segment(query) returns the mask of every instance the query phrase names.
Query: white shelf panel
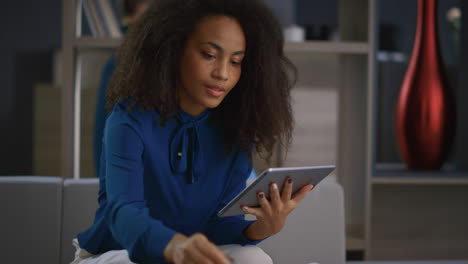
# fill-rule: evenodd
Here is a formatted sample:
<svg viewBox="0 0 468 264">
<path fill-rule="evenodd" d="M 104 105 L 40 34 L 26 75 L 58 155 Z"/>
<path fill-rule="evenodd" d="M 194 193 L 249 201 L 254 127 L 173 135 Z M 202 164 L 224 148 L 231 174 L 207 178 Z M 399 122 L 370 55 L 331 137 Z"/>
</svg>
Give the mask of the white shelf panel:
<svg viewBox="0 0 468 264">
<path fill-rule="evenodd" d="M 374 175 L 371 179 L 371 184 L 403 184 L 426 185 L 435 185 L 439 184 L 446 185 L 468 185 L 468 172 L 457 171 L 453 166 L 446 165 L 439 171 L 408 171 L 403 163 L 378 163 L 375 167 Z"/>
<path fill-rule="evenodd" d="M 369 46 L 367 42 L 350 42 L 328 41 L 307 41 L 305 42 L 289 42 L 285 44 L 285 52 L 309 52 L 332 53 L 355 54 L 367 54 L 369 51 Z"/>
</svg>

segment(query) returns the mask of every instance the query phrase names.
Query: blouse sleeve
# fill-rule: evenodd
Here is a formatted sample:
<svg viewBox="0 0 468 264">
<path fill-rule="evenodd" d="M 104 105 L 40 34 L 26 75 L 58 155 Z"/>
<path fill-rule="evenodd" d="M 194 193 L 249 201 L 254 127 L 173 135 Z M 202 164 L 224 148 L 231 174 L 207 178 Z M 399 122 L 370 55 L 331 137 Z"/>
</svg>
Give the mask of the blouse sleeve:
<svg viewBox="0 0 468 264">
<path fill-rule="evenodd" d="M 144 199 L 142 154 L 144 149 L 142 139 L 134 125 L 130 122 L 119 122 L 115 124 L 108 122 L 106 130 L 105 141 L 106 165 L 106 189 L 108 200 L 108 209 L 105 214 L 106 220 L 114 237 L 129 253 L 129 257 L 133 262 L 146 263 L 164 262 L 163 252 L 167 244 L 176 233 L 175 231 L 167 227 L 160 221 L 151 217 L 148 208 Z"/>
<path fill-rule="evenodd" d="M 224 194 L 221 201 L 209 221 L 208 227 L 204 232 L 211 241 L 218 245 L 230 244 L 251 245 L 255 245 L 264 240 L 258 240 L 254 241 L 247 239 L 244 235 L 244 229 L 255 221 L 251 221 L 245 220 L 244 216 L 217 217 L 217 213 L 225 206 L 239 193 L 246 187 L 246 182 L 252 171 L 251 163 L 247 153 L 242 152 L 241 155 L 245 157 L 240 157 L 240 163 L 233 171 L 227 185 L 225 187 Z"/>
</svg>

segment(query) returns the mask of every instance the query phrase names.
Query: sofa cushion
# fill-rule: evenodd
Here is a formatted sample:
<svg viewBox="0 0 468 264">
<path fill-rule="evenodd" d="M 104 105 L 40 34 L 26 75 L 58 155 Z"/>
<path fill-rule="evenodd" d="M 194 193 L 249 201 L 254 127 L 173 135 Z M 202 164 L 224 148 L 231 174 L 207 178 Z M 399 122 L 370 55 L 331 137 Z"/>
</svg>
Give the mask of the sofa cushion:
<svg viewBox="0 0 468 264">
<path fill-rule="evenodd" d="M 59 259 L 60 234 L 62 199 L 62 178 L 56 177 L 28 176 L 15 176 L 3 177 L 0 177 L 0 236 L 1 262 L 4 263 L 27 264 L 34 263 L 58 263 Z"/>
<path fill-rule="evenodd" d="M 285 226 L 281 232 L 263 241 L 259 245 L 266 253 L 270 255 L 275 263 L 290 263 L 294 264 L 311 263 L 315 262 L 322 263 L 333 263 L 338 264 L 345 263 L 345 232 L 343 191 L 341 187 L 336 181 L 334 176 L 330 175 L 314 188 L 301 203 L 288 217 Z"/>
<path fill-rule="evenodd" d="M 96 177 L 92 179 L 66 179 L 63 184 L 63 218 L 61 244 L 61 264 L 70 263 L 74 258 L 75 249 L 72 245 L 72 239 L 76 237 L 78 233 L 84 231 L 92 225 L 95 213 L 98 206 L 97 202 L 99 186 L 99 181 Z"/>
</svg>

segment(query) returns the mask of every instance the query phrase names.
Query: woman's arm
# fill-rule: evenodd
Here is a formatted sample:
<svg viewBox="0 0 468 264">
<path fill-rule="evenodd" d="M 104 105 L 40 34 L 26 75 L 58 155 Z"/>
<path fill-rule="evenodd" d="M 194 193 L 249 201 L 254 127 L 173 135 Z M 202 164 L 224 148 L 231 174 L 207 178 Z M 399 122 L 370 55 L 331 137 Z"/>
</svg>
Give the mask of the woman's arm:
<svg viewBox="0 0 468 264">
<path fill-rule="evenodd" d="M 160 262 L 164 259 L 163 252 L 167 244 L 176 233 L 175 231 L 165 226 L 162 222 L 151 217 L 144 198 L 143 175 L 144 170 L 142 161 L 143 145 L 142 139 L 138 131 L 137 125 L 129 121 L 122 121 L 114 116 L 107 124 L 105 139 L 106 167 L 106 188 L 108 203 L 107 210 L 105 215 L 111 231 L 114 237 L 122 246 L 128 250 L 130 259 L 135 262 L 141 263 Z"/>
<path fill-rule="evenodd" d="M 139 263 L 159 263 L 167 261 L 178 264 L 183 263 L 230 263 L 221 251 L 202 234 L 197 234 L 187 237 L 165 226 L 162 222 L 151 217 L 144 198 L 142 152 L 143 154 L 143 144 L 138 132 L 131 123 L 119 123 L 115 125 L 110 125 L 106 132 L 106 188 L 108 199 L 108 209 L 106 213 L 106 219 L 109 223 L 110 229 L 114 237 L 129 253 L 130 260 Z"/>
</svg>

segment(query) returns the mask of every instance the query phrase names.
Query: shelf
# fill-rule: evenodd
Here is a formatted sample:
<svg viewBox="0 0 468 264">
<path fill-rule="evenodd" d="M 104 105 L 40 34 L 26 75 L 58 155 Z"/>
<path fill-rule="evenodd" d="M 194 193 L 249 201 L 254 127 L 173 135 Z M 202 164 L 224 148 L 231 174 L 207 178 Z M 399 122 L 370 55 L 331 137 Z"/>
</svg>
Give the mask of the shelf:
<svg viewBox="0 0 468 264">
<path fill-rule="evenodd" d="M 349 42 L 327 41 L 307 41 L 305 42 L 289 42 L 285 44 L 285 52 L 310 52 L 333 53 L 356 54 L 368 54 L 369 46 L 367 42 Z"/>
<path fill-rule="evenodd" d="M 328 53 L 335 53 L 358 54 L 367 54 L 368 50 L 368 44 L 365 42 L 343 42 L 321 41 L 308 41 L 304 42 L 289 42 L 285 44 L 285 52 L 297 52 Z M 117 48 L 120 44 L 122 40 L 115 38 L 106 38 L 84 37 L 74 39 L 73 46 L 77 48 Z"/>
<path fill-rule="evenodd" d="M 107 48 L 111 49 L 116 48 L 121 44 L 122 39 L 116 38 L 105 38 L 85 37 L 79 37 L 81 38 L 76 38 L 73 43 L 74 48 Z"/>
<path fill-rule="evenodd" d="M 399 185 L 403 184 L 422 185 L 468 185 L 468 177 L 453 177 L 449 176 L 445 177 L 439 176 L 441 177 L 420 178 L 422 177 L 374 177 L 372 180 L 372 184 L 378 184 L 382 185 L 385 184 L 389 185 L 393 184 Z"/>
<path fill-rule="evenodd" d="M 399 165 L 387 166 L 377 166 L 373 176 L 371 179 L 371 184 L 404 184 L 427 185 L 434 185 L 438 184 L 447 185 L 468 185 L 468 172 L 460 172 L 452 170 L 433 171 L 423 171 L 419 172 L 407 171 L 404 167 Z"/>
</svg>

